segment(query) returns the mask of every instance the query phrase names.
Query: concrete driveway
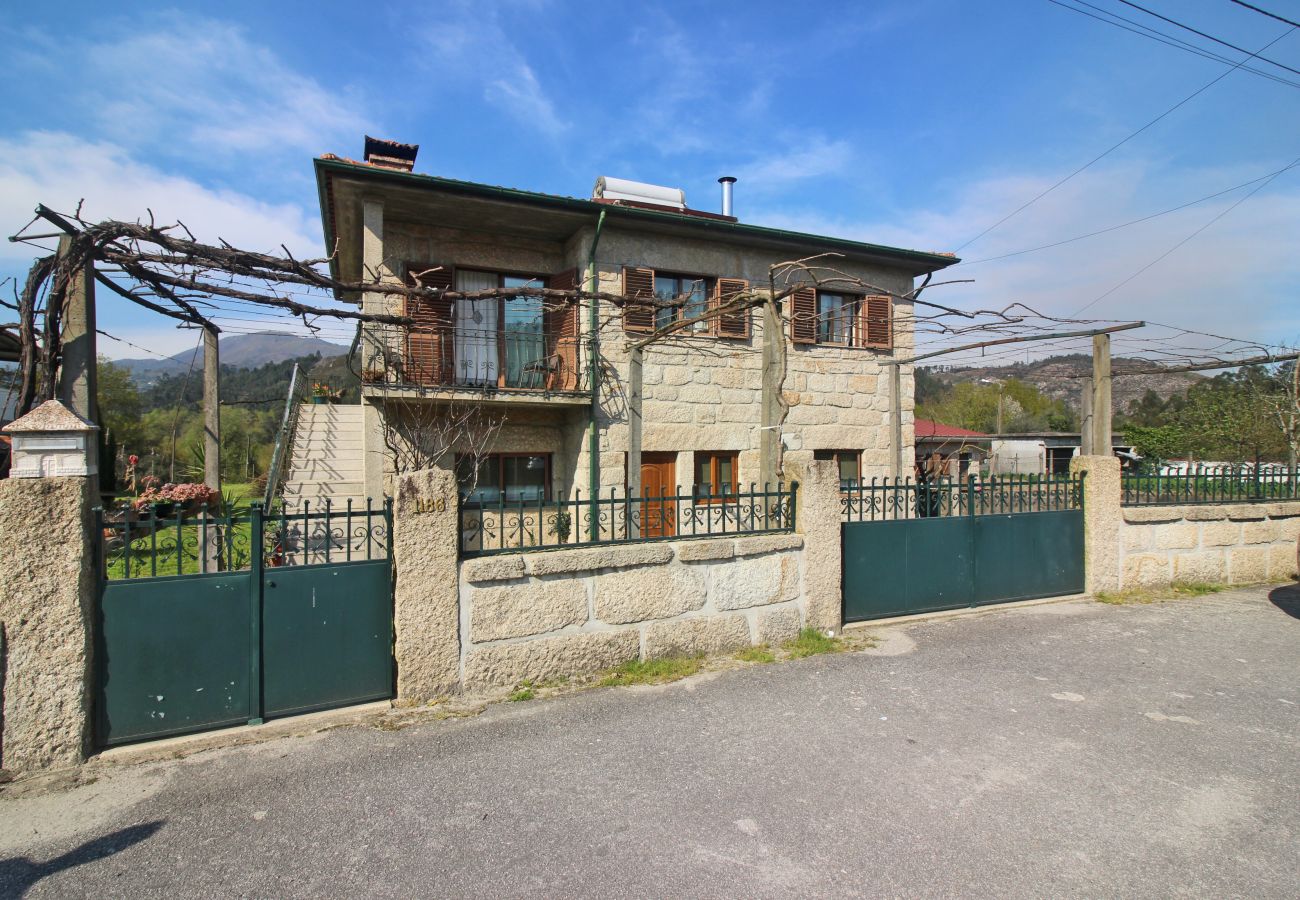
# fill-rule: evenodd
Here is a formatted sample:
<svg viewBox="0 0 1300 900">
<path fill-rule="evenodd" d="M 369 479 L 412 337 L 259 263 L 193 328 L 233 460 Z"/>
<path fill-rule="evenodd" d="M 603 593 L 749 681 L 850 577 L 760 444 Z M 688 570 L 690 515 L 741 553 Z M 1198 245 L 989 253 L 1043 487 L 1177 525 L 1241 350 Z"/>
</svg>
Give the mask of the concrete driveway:
<svg viewBox="0 0 1300 900">
<path fill-rule="evenodd" d="M 876 650 L 719 673 L 662 688 L 605 689 L 549 701 L 496 705 L 476 718 L 427 723 L 398 731 L 346 728 L 151 764 L 103 768 L 96 782 L 69 790 L 0 800 L 0 895 L 161 897 L 498 896 L 1203 896 L 1296 897 L 1300 892 L 1300 590 L 1286 586 L 1143 606 L 1069 602 L 879 630 L 885 642 Z"/>
</svg>

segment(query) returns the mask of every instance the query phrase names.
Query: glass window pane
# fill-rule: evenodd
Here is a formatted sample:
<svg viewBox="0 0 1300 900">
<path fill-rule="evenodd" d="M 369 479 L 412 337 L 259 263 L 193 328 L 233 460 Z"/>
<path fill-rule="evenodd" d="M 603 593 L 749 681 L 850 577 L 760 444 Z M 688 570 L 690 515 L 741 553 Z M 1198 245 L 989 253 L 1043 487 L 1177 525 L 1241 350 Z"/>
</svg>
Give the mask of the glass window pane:
<svg viewBox="0 0 1300 900">
<path fill-rule="evenodd" d="M 718 470 L 719 492 L 725 491 L 730 492 L 735 490 L 736 486 L 735 481 L 736 473 L 734 469 L 734 458 L 726 454 L 717 456 L 718 462 L 717 468 Z"/>
<path fill-rule="evenodd" d="M 655 278 L 655 297 L 660 300 L 673 300 L 680 293 L 680 281 L 676 277 L 657 276 Z M 672 323 L 678 310 L 672 307 L 664 307 L 656 310 L 655 314 L 656 328 L 662 328 Z"/>
<path fill-rule="evenodd" d="M 846 344 L 851 342 L 853 320 L 854 298 L 842 295 L 823 293 L 819 295 L 818 317 L 819 341 L 827 343 Z"/>
<path fill-rule="evenodd" d="M 858 475 L 858 466 L 856 453 L 850 451 L 837 453 L 840 483 L 842 488 L 848 488 L 856 486 Z"/>
<path fill-rule="evenodd" d="M 505 346 L 505 383 L 507 387 L 538 388 L 544 386 L 547 353 L 543 331 L 544 315 L 544 302 L 542 297 L 525 295 L 505 298 L 504 307 L 503 342 Z M 505 287 L 539 286 L 539 280 L 512 276 L 503 278 Z"/>
<path fill-rule="evenodd" d="M 536 501 L 545 499 L 546 491 L 546 458 L 542 456 L 511 456 L 503 458 L 504 492 L 506 501 Z"/>
<path fill-rule="evenodd" d="M 499 484 L 499 457 L 494 455 L 481 458 L 478 464 L 477 480 L 474 476 L 473 457 L 461 457 L 458 461 L 458 480 L 461 494 L 469 501 L 487 503 L 499 501 L 501 494 Z"/>
</svg>

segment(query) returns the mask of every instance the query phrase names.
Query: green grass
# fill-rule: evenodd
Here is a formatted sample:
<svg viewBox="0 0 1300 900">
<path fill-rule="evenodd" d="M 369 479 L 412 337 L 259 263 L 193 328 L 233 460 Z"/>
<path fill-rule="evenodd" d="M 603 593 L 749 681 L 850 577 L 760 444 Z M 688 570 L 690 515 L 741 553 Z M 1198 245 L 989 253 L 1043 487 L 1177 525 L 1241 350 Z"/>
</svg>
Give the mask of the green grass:
<svg viewBox="0 0 1300 900">
<path fill-rule="evenodd" d="M 765 643 L 760 645 L 748 647 L 736 653 L 734 657 L 744 662 L 759 663 L 773 663 L 776 659 L 775 655 Z"/>
<path fill-rule="evenodd" d="M 703 660 L 698 657 L 670 657 L 651 660 L 631 660 L 605 673 L 598 683 L 602 686 L 623 686 L 641 684 L 659 684 L 679 680 L 699 672 Z"/>
<path fill-rule="evenodd" d="M 1166 587 L 1136 588 L 1114 592 L 1097 592 L 1093 597 L 1099 602 L 1112 605 L 1141 605 L 1160 601 L 1203 596 L 1221 592 L 1228 589 L 1228 585 L 1213 583 L 1186 581 L 1180 581 Z"/>
<path fill-rule="evenodd" d="M 803 628 L 796 638 L 784 644 L 783 648 L 790 657 L 797 659 L 819 654 L 838 652 L 844 649 L 840 639 L 828 637 L 819 630 L 811 628 Z"/>
<path fill-rule="evenodd" d="M 521 683 L 520 687 L 511 693 L 507 698 L 509 702 L 519 702 L 528 701 L 534 699 L 536 695 L 530 682 L 525 681 Z"/>
</svg>

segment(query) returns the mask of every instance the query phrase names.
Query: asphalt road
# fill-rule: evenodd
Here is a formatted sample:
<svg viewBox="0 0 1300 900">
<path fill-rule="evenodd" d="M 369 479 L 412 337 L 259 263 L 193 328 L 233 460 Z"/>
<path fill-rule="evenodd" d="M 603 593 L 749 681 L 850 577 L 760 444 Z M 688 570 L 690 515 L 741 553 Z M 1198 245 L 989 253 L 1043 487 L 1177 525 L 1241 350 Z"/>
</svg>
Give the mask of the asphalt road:
<svg viewBox="0 0 1300 900">
<path fill-rule="evenodd" d="M 660 688 L 599 690 L 558 699 L 495 706 L 476 718 L 423 724 L 398 731 L 347 728 L 157 763 L 107 768 L 93 784 L 33 797 L 0 799 L 0 895 L 37 897 L 628 896 L 676 897 L 841 895 L 918 897 L 1195 896 L 1295 897 L 1300 894 L 1300 591 L 1286 587 L 1129 608 L 1074 602 L 889 629 L 880 650 L 726 672 Z"/>
</svg>

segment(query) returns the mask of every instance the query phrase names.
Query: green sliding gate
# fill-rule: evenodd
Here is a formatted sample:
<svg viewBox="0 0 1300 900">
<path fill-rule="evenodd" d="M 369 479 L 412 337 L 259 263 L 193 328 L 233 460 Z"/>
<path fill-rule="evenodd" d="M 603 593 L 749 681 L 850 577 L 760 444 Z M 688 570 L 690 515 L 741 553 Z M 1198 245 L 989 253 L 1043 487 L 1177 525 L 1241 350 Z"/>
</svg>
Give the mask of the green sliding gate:
<svg viewBox="0 0 1300 900">
<path fill-rule="evenodd" d="M 392 697 L 391 506 L 339 509 L 325 501 L 314 511 L 309 503 L 268 516 L 258 504 L 232 514 L 158 517 L 156 507 L 141 515 L 98 511 L 100 582 L 95 660 L 97 744 L 110 746 Z"/>
<path fill-rule="evenodd" d="M 914 483 L 910 478 L 858 485 L 842 493 L 842 581 L 843 613 L 845 622 L 1079 593 L 1084 590 L 1082 476 L 1075 478 L 1012 478 Z"/>
</svg>

